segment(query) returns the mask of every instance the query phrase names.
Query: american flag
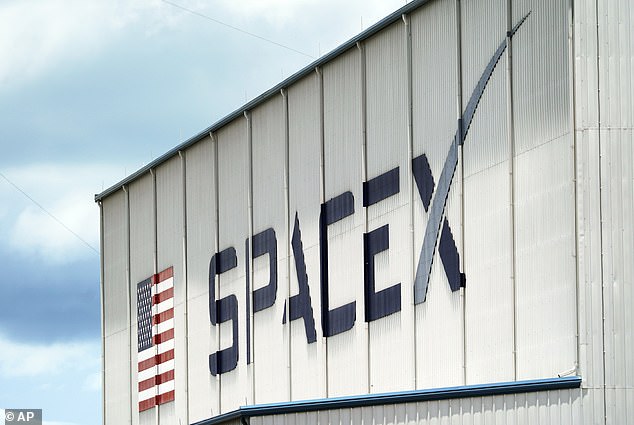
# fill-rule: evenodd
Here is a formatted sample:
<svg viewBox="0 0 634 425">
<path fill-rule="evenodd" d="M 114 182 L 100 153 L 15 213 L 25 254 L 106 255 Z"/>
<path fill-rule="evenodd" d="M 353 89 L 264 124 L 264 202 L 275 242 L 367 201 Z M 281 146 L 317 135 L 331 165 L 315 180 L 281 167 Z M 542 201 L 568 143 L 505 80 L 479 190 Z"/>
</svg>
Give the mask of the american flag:
<svg viewBox="0 0 634 425">
<path fill-rule="evenodd" d="M 157 405 L 171 401 L 175 399 L 174 384 L 174 299 L 173 266 L 137 284 L 138 350 L 138 390 L 139 412 L 149 409 Z"/>
</svg>

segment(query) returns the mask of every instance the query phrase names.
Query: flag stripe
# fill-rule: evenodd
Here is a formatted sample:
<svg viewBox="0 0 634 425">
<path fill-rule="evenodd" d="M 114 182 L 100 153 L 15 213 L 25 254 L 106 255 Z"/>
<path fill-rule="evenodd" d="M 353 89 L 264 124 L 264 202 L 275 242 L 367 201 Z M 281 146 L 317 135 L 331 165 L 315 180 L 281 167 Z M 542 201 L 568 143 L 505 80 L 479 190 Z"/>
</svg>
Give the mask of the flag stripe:
<svg viewBox="0 0 634 425">
<path fill-rule="evenodd" d="M 158 404 L 162 404 L 167 402 L 172 401 L 175 399 L 175 394 L 174 390 L 172 390 L 164 394 L 157 396 L 158 402 Z"/>
<path fill-rule="evenodd" d="M 158 324 L 174 317 L 174 310 L 175 309 L 171 308 L 167 310 L 158 314 L 153 317 L 153 325 L 158 325 Z"/>
<path fill-rule="evenodd" d="M 138 391 L 141 392 L 150 388 L 154 387 L 156 383 L 155 380 L 156 376 L 153 375 L 153 376 L 138 383 Z"/>
<path fill-rule="evenodd" d="M 173 267 L 171 267 L 163 271 L 158 274 L 158 282 L 161 282 L 173 277 Z"/>
<path fill-rule="evenodd" d="M 174 294 L 173 289 L 173 287 L 170 288 L 162 292 L 155 294 L 153 300 L 154 304 L 158 304 L 168 299 L 173 298 Z"/>
<path fill-rule="evenodd" d="M 152 399 L 144 400 L 139 402 L 139 412 L 141 412 L 149 409 L 155 406 L 156 405 L 156 401 L 155 397 L 150 398 Z"/>
<path fill-rule="evenodd" d="M 154 336 L 153 339 L 154 344 L 159 344 L 163 342 L 174 338 L 174 331 L 175 330 L 171 329 Z"/>
</svg>

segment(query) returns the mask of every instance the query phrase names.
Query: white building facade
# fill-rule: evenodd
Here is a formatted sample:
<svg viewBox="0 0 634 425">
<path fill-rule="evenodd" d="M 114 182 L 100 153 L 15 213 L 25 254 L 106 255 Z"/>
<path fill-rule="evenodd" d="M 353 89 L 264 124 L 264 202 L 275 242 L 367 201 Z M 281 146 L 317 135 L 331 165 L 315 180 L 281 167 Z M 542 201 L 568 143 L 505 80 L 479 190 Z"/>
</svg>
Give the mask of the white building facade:
<svg viewBox="0 0 634 425">
<path fill-rule="evenodd" d="M 109 424 L 336 423 L 434 423 L 634 424 L 634 7 L 629 0 L 420 0 L 411 3 L 95 198 L 101 208 L 104 423 Z"/>
</svg>

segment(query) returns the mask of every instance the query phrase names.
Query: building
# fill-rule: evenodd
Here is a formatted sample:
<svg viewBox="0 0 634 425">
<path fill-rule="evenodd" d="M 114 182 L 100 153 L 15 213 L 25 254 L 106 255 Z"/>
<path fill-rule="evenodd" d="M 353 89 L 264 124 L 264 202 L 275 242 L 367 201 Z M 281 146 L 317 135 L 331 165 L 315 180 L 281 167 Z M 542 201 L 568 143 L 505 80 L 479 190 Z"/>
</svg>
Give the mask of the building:
<svg viewBox="0 0 634 425">
<path fill-rule="evenodd" d="M 96 197 L 101 209 L 104 424 L 327 423 L 559 423 L 624 424 L 634 422 L 634 180 L 634 84 L 634 8 L 628 0 L 416 0 Z"/>
</svg>

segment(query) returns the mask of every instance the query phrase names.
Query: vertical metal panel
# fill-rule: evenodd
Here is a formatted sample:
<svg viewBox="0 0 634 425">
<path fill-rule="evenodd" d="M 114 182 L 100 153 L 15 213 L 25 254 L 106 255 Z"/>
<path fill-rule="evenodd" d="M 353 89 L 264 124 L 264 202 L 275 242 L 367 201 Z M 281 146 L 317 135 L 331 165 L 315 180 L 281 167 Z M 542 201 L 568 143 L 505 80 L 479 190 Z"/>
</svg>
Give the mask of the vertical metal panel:
<svg viewBox="0 0 634 425">
<path fill-rule="evenodd" d="M 369 323 L 369 366 L 370 392 L 382 392 L 409 389 L 413 389 L 414 363 L 413 348 L 414 322 L 413 295 L 411 279 L 411 234 L 409 230 L 410 207 L 409 202 L 412 177 L 408 175 L 409 147 L 407 124 L 408 103 L 407 36 L 403 21 L 396 23 L 365 43 L 366 73 L 366 155 L 367 179 L 371 180 L 397 167 L 399 171 L 399 192 L 367 208 L 368 233 L 388 224 L 389 238 L 389 249 L 374 256 L 375 292 L 400 284 L 401 303 L 400 311 Z"/>
<path fill-rule="evenodd" d="M 569 58 L 568 37 L 568 4 L 564 1 L 536 0 L 519 0 L 512 3 L 512 26 L 519 22 L 530 13 L 526 20 L 512 38 L 512 53 L 513 113 L 515 152 L 520 154 L 544 143 L 559 138 L 565 134 L 569 134 L 571 130 Z"/>
<path fill-rule="evenodd" d="M 513 356 L 513 292 L 510 279 L 510 235 L 508 197 L 508 169 L 505 163 L 475 174 L 465 180 L 465 268 L 467 283 L 467 298 L 465 314 L 467 384 L 485 382 L 510 380 L 514 379 Z"/>
<path fill-rule="evenodd" d="M 255 403 L 262 403 L 289 400 L 289 377 L 288 352 L 284 327 L 281 322 L 284 312 L 284 301 L 288 292 L 287 275 L 287 245 L 285 183 L 286 173 L 285 106 L 281 95 L 259 106 L 251 114 L 252 119 L 253 215 L 253 231 L 254 235 L 271 228 L 275 231 L 277 243 L 277 282 L 276 301 L 273 306 L 253 313 L 253 343 L 252 358 L 255 376 Z M 253 259 L 253 280 L 250 290 L 254 291 L 269 284 L 270 267 L 268 254 Z"/>
<path fill-rule="evenodd" d="M 105 338 L 105 368 L 104 373 L 105 395 L 106 425 L 125 424 L 130 424 L 131 410 L 133 416 L 136 416 L 135 405 L 130 405 L 130 373 L 129 352 L 130 348 L 129 343 L 129 332 L 127 329 L 111 334 Z"/>
<path fill-rule="evenodd" d="M 189 419 L 191 423 L 214 416 L 219 413 L 219 402 L 215 377 L 210 374 L 208 363 L 208 356 L 217 350 L 218 344 L 215 331 L 210 323 L 208 302 L 209 288 L 208 276 L 210 259 L 214 252 L 216 236 L 215 219 L 216 206 L 215 181 L 215 163 L 213 142 L 208 138 L 190 147 L 186 152 L 186 194 L 187 250 L 187 277 L 188 369 Z"/>
<path fill-rule="evenodd" d="M 238 119 L 218 132 L 218 140 L 219 242 L 221 251 L 234 246 L 237 256 L 237 267 L 219 275 L 220 288 L 217 297 L 219 299 L 234 293 L 238 301 L 238 363 L 235 369 L 220 376 L 221 387 L 221 412 L 233 411 L 239 406 L 252 403 L 252 393 L 250 377 L 247 372 L 246 355 L 246 301 L 245 297 L 246 279 L 246 270 L 245 241 L 249 234 L 249 215 L 248 210 L 250 166 L 246 119 Z M 232 345 L 232 322 L 219 323 L 221 340 L 219 349 L 224 349 Z"/>
<path fill-rule="evenodd" d="M 314 324 L 317 338 L 315 342 L 308 343 L 304 320 L 291 321 L 291 399 L 296 400 L 326 397 L 326 354 L 320 318 L 321 306 L 319 248 L 319 219 L 321 186 L 320 175 L 321 142 L 320 133 L 321 120 L 320 109 L 320 87 L 318 74 L 314 72 L 288 89 L 289 139 L 289 185 L 290 231 L 294 232 L 295 223 L 298 223 L 305 264 Z M 295 262 L 299 260 L 291 251 L 290 280 L 290 296 L 299 294 L 298 280 Z"/>
<path fill-rule="evenodd" d="M 599 80 L 600 124 L 602 129 L 625 130 L 634 128 L 634 84 L 633 80 L 634 72 L 634 64 L 632 58 L 634 54 L 634 41 L 632 37 L 632 25 L 634 25 L 634 7 L 629 0 L 615 0 L 607 3 L 597 1 L 597 8 L 598 18 Z"/>
<path fill-rule="evenodd" d="M 130 352 L 130 326 L 128 322 L 129 315 L 127 278 L 128 245 L 127 201 L 125 191 L 119 191 L 102 201 L 104 234 L 102 234 L 104 266 L 103 274 L 104 296 L 104 327 L 105 349 L 104 356 L 105 384 L 105 404 L 112 407 L 107 410 L 105 419 L 107 424 L 130 423 L 130 415 L 124 413 L 130 411 L 130 381 L 132 373 L 129 360 Z M 112 413 L 113 409 L 122 413 Z"/>
<path fill-rule="evenodd" d="M 599 126 L 600 130 L 602 236 L 604 321 L 604 353 L 606 396 L 606 423 L 634 423 L 632 412 L 634 404 L 634 360 L 631 352 L 634 347 L 634 332 L 632 325 L 634 302 L 633 290 L 634 282 L 634 215 L 634 185 L 632 169 L 634 158 L 632 147 L 634 140 L 633 78 L 634 74 L 632 28 L 634 24 L 634 6 L 628 1 L 619 0 L 603 4 L 597 1 L 598 33 Z"/>
<path fill-rule="evenodd" d="M 507 87 L 505 72 L 506 58 L 502 56 L 488 83 L 477 109 L 465 142 L 464 153 L 465 177 L 482 171 L 491 166 L 505 162 L 509 154 L 506 117 Z M 476 0 L 478 1 L 461 2 L 461 29 L 462 96 L 466 105 L 478 81 L 499 45 L 506 39 L 506 0 Z"/>
<path fill-rule="evenodd" d="M 362 205 L 362 157 L 363 149 L 361 52 L 353 48 L 323 67 L 324 115 L 325 197 L 326 201 L 349 191 L 354 195 L 354 214 L 328 226 L 328 244 L 329 300 L 331 309 L 356 301 L 356 322 L 352 329 L 329 338 L 327 343 L 328 355 L 328 397 L 368 392 L 368 368 L 367 333 L 363 318 L 363 235 L 365 224 L 365 216 Z"/>
<path fill-rule="evenodd" d="M 176 156 L 156 168 L 157 237 L 157 273 L 173 266 L 174 276 L 174 373 L 175 395 L 174 402 L 166 403 L 158 406 L 159 414 L 159 423 L 170 424 L 178 421 L 189 422 L 187 418 L 187 339 L 185 321 L 186 302 L 185 297 L 185 289 L 186 283 L 184 265 L 184 201 L 182 165 L 180 156 Z"/>
<path fill-rule="evenodd" d="M 574 98 L 574 105 L 577 183 L 577 268 L 579 283 L 579 326 L 580 374 L 584 379 L 583 384 L 587 395 L 584 399 L 584 419 L 596 423 L 605 422 L 604 401 L 603 336 L 601 211 L 601 181 L 599 125 L 598 68 L 597 5 L 596 0 L 575 0 L 573 4 Z"/>
<path fill-rule="evenodd" d="M 601 248 L 601 237 L 600 190 L 599 142 L 597 130 L 576 130 L 577 146 L 577 174 L 578 260 L 577 269 L 579 280 L 580 365 L 580 374 L 584 380 L 584 387 L 588 388 L 588 395 L 584 400 L 584 417 L 597 422 L 604 417 L 603 396 L 602 388 L 604 379 L 603 362 L 603 334 Z"/>
<path fill-rule="evenodd" d="M 515 176 L 516 253 L 517 321 L 517 379 L 551 376 L 574 369 L 576 360 L 576 301 L 574 181 L 574 165 L 569 93 L 568 8 L 566 3 L 537 0 L 527 0 L 513 4 L 513 23 L 518 22 L 530 12 L 529 16 L 513 38 L 513 116 L 516 159 Z"/>
<path fill-rule="evenodd" d="M 572 149 L 569 136 L 564 136 L 540 145 L 518 156 L 516 160 L 516 239 L 517 265 L 516 274 L 517 296 L 517 358 L 518 380 L 553 376 L 573 370 L 576 362 L 576 315 L 575 226 L 573 167 Z"/>
<path fill-rule="evenodd" d="M 511 252 L 510 193 L 508 174 L 509 146 L 507 136 L 507 106 L 506 57 L 502 56 L 487 85 L 479 104 L 464 143 L 465 269 L 467 282 L 465 315 L 466 371 L 467 383 L 510 380 L 514 378 L 514 331 L 513 327 L 514 315 L 513 307 L 514 297 L 511 275 Z M 461 3 L 462 65 L 463 97 L 467 102 L 487 64 L 506 35 L 506 0 L 482 0 Z M 495 309 L 482 308 L 493 303 Z"/>
<path fill-rule="evenodd" d="M 128 313 L 127 262 L 127 216 L 126 193 L 121 190 L 103 200 L 104 233 L 102 236 L 104 248 L 104 294 L 105 336 L 128 329 Z"/>
<path fill-rule="evenodd" d="M 155 210 L 154 179 L 153 175 L 148 173 L 129 185 L 130 243 L 130 283 L 134 289 L 138 283 L 152 276 L 155 272 L 155 249 L 156 245 L 155 222 Z M 143 425 L 156 424 L 156 409 L 150 409 L 137 414 L 138 410 L 138 393 L 134 387 L 131 396 L 131 403 L 133 423 Z M 130 300 L 131 306 L 131 360 L 134 365 L 137 361 L 137 351 L 136 347 L 137 331 L 137 321 L 136 296 L 132 296 Z M 131 373 L 132 382 L 137 382 L 137 373 Z"/>
<path fill-rule="evenodd" d="M 632 325 L 634 302 L 633 290 L 634 282 L 634 213 L 634 194 L 632 164 L 634 164 L 634 151 L 632 147 L 634 130 L 620 130 L 612 131 L 601 129 L 601 188 L 603 259 L 604 322 L 606 406 L 608 423 L 631 423 L 632 391 L 634 387 L 634 362 L 632 355 L 634 332 Z"/>
<path fill-rule="evenodd" d="M 437 186 L 454 135 L 458 129 L 457 108 L 458 89 L 457 74 L 457 53 L 456 2 L 448 0 L 432 2 L 411 14 L 412 36 L 413 110 L 413 156 L 417 157 L 424 154 L 428 159 L 434 181 Z M 416 375 L 418 388 L 425 388 L 463 383 L 463 361 L 462 308 L 458 293 L 451 292 L 437 251 L 434 257 L 426 301 L 416 307 Z M 424 237 L 428 216 L 416 186 L 414 192 L 414 262 L 411 267 L 416 268 Z M 447 206 L 445 211 L 456 240 L 460 244 L 460 204 L 457 198 L 457 182 L 455 177 L 451 187 Z"/>
</svg>

